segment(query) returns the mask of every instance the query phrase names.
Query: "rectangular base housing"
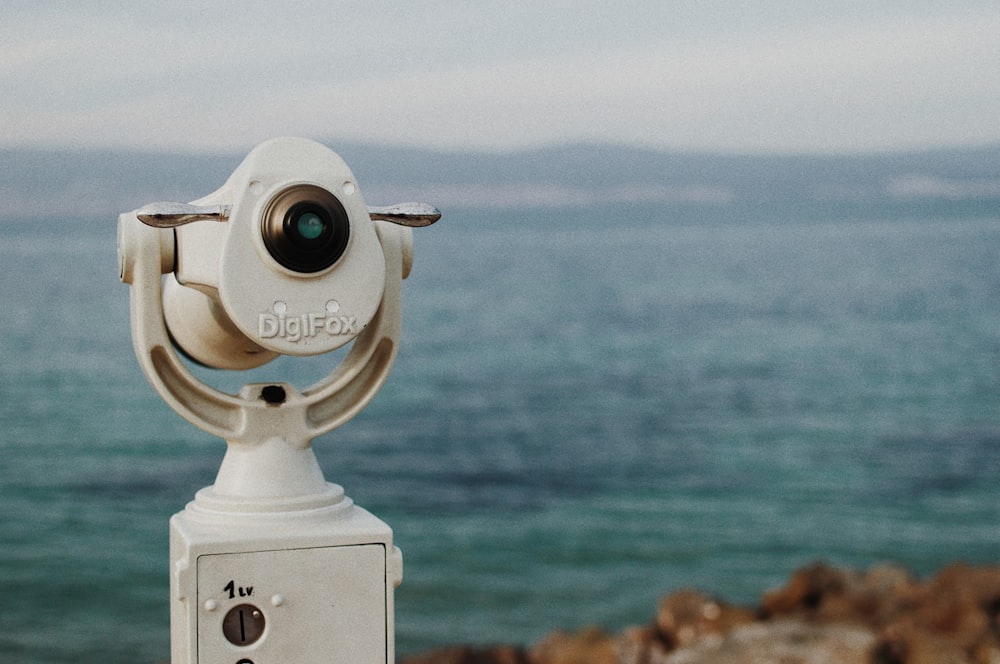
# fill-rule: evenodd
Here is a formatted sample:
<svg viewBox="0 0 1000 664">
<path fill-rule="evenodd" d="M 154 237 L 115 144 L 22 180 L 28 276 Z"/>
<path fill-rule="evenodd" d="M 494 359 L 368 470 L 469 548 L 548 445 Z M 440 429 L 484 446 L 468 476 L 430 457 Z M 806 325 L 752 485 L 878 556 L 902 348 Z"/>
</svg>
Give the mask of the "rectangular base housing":
<svg viewBox="0 0 1000 664">
<path fill-rule="evenodd" d="M 393 594 L 402 577 L 402 555 L 392 543 L 392 533 L 388 525 L 354 504 L 332 515 L 302 515 L 208 514 L 190 506 L 170 521 L 171 579 L 171 664 L 392 664 L 394 660 Z"/>
</svg>

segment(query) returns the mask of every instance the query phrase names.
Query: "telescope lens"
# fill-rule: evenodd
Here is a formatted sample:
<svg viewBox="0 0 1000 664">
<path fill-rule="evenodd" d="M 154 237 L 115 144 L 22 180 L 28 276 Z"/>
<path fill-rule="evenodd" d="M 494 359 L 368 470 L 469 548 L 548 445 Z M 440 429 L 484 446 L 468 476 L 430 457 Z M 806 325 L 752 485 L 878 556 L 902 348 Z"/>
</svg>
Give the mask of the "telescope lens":
<svg viewBox="0 0 1000 664">
<path fill-rule="evenodd" d="M 303 238 L 309 240 L 314 240 L 320 237 L 327 228 L 327 225 L 319 215 L 313 212 L 305 212 L 294 223 L 297 234 Z"/>
<path fill-rule="evenodd" d="M 270 203 L 262 221 L 262 232 L 265 245 L 270 253 L 281 265 L 296 272 L 309 273 L 319 272 L 333 265 L 346 250 L 350 232 L 349 218 L 341 202 L 327 190 L 311 185 L 299 185 L 280 192 Z"/>
</svg>

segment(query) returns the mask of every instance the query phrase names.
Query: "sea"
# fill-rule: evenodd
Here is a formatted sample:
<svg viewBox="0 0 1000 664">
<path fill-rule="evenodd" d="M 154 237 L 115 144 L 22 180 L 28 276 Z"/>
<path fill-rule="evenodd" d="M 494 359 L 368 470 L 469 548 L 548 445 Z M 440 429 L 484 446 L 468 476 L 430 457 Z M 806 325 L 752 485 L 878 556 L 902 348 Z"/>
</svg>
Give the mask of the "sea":
<svg viewBox="0 0 1000 664">
<path fill-rule="evenodd" d="M 376 399 L 349 423 L 314 442 L 327 479 L 392 526 L 405 560 L 403 582 L 396 594 L 396 652 L 411 654 L 455 643 L 533 643 L 551 631 L 597 625 L 611 632 L 652 621 L 660 596 L 681 588 L 697 588 L 729 602 L 753 605 L 797 568 L 818 561 L 861 569 L 889 561 L 922 578 L 951 563 L 996 564 L 1000 551 L 1000 210 L 988 205 L 952 207 L 937 205 L 800 212 L 795 206 L 724 209 L 646 204 L 449 209 L 437 225 L 415 231 L 415 266 L 404 286 L 404 337 L 395 368 Z M 29 663 L 161 663 L 169 660 L 168 519 L 215 477 L 225 445 L 179 418 L 148 385 L 132 352 L 127 289 L 118 279 L 115 217 L 105 218 L 8 219 L 0 229 L 0 662 Z M 252 378 L 308 384 L 340 361 L 323 357 L 279 361 L 255 371 Z M 251 379 L 241 374 L 203 371 L 200 375 L 232 391 Z"/>
</svg>

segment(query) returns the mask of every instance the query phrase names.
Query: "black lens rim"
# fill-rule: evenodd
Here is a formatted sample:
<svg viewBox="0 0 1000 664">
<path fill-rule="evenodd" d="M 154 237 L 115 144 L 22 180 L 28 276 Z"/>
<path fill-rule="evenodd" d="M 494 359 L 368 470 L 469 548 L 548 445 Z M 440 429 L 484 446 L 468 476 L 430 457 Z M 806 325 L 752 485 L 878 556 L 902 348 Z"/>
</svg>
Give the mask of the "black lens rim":
<svg viewBox="0 0 1000 664">
<path fill-rule="evenodd" d="M 265 246 L 270 254 L 279 264 L 292 271 L 309 274 L 323 271 L 335 264 L 345 252 L 350 238 L 350 226 L 349 217 L 341 201 L 326 189 L 313 185 L 298 185 L 284 190 L 274 197 L 268 206 L 262 220 L 262 235 Z M 323 232 L 316 238 L 306 238 L 296 229 L 296 221 L 309 212 L 316 214 L 324 221 Z"/>
</svg>

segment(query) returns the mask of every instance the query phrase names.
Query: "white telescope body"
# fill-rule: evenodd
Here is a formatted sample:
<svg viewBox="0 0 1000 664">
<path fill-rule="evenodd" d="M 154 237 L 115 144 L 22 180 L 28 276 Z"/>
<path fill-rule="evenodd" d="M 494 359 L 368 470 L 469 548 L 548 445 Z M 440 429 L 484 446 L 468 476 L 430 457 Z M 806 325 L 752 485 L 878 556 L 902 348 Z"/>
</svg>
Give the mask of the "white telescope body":
<svg viewBox="0 0 1000 664">
<path fill-rule="evenodd" d="M 401 327 L 401 285 L 412 264 L 412 227 L 432 224 L 441 214 L 423 203 L 368 209 L 348 165 L 326 147 L 308 140 L 286 138 L 267 141 L 253 150 L 220 189 L 191 203 L 156 203 L 119 216 L 120 278 L 131 286 L 131 322 L 135 351 L 146 377 L 172 408 L 201 429 L 227 440 L 227 450 L 214 484 L 199 491 L 192 502 L 170 521 L 171 664 L 220 663 L 249 664 L 390 663 L 394 661 L 393 591 L 402 579 L 402 558 L 388 525 L 353 503 L 340 486 L 326 481 L 311 447 L 314 438 L 342 424 L 366 406 L 385 381 L 398 349 Z M 349 353 L 322 381 L 301 390 L 286 382 L 247 384 L 238 394 L 225 393 L 195 378 L 180 356 L 223 370 L 257 367 L 280 355 L 317 356 L 354 341 Z"/>
</svg>

